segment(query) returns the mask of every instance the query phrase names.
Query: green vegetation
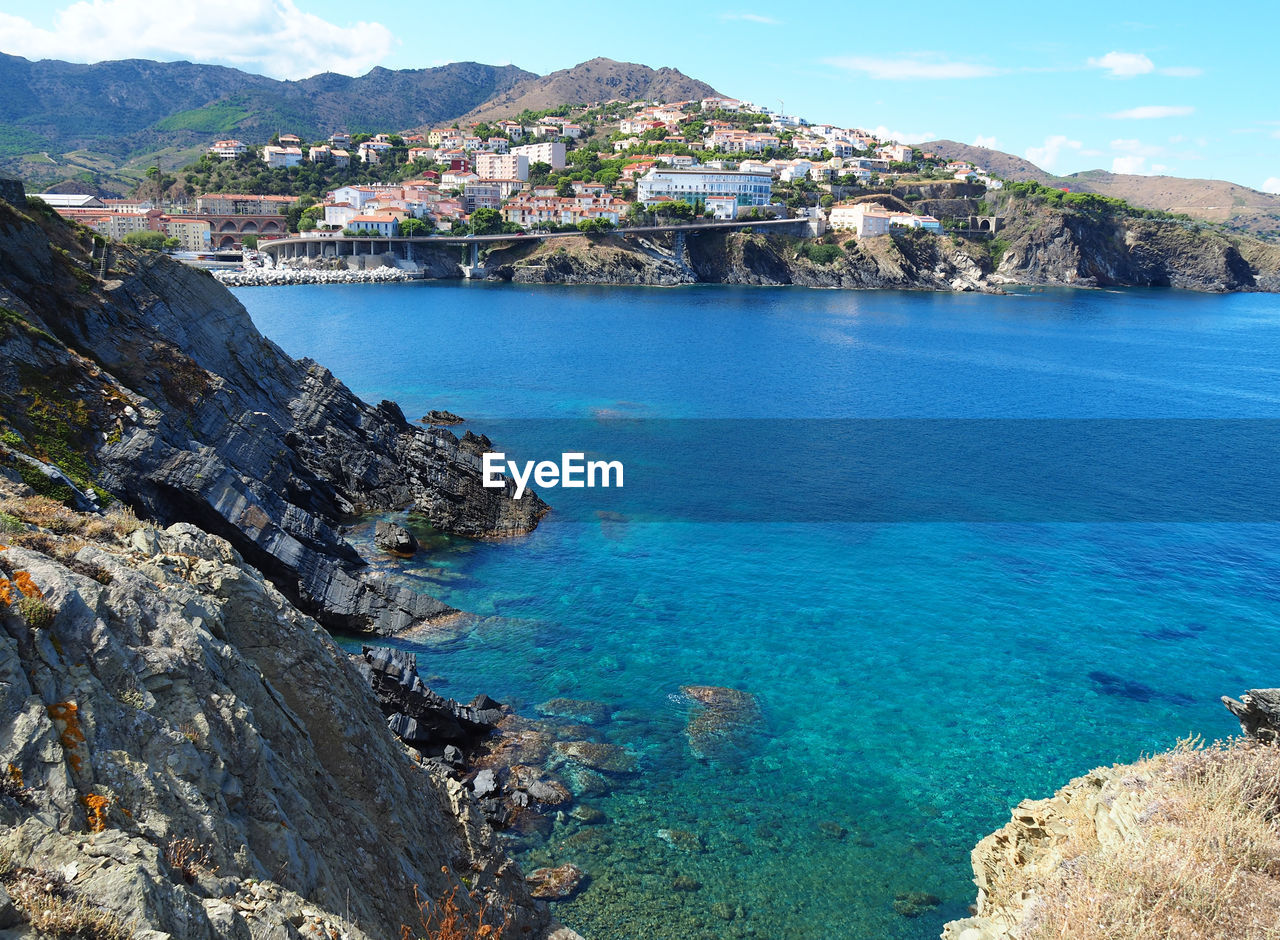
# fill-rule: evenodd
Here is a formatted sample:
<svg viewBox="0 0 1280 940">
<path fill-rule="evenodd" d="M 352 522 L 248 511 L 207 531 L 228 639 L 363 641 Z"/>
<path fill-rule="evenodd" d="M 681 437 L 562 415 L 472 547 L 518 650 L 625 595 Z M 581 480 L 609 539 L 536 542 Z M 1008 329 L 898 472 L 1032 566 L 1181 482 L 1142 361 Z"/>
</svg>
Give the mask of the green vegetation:
<svg viewBox="0 0 1280 940">
<path fill-rule="evenodd" d="M 156 129 L 169 132 L 186 130 L 200 133 L 223 134 L 231 133 L 241 121 L 249 117 L 251 112 L 244 104 L 242 99 L 234 98 L 175 113 L 155 123 Z"/>
<path fill-rule="evenodd" d="M 843 253 L 839 245 L 806 241 L 801 244 L 797 252 L 799 256 L 804 257 L 817 264 L 824 265 L 830 265 L 839 259 Z"/>
<path fill-rule="evenodd" d="M 123 243 L 151 251 L 158 251 L 168 247 L 167 243 L 169 240 L 163 232 L 146 230 L 128 233 L 122 239 Z M 176 246 L 177 240 L 173 240 Z"/>
<path fill-rule="evenodd" d="M 51 335 L 35 326 L 19 313 L 8 308 L 0 307 L 0 340 L 8 335 L 10 326 L 17 327 L 32 337 L 42 339 L 49 342 L 57 342 Z"/>
<path fill-rule="evenodd" d="M 52 624 L 57 610 L 40 598 L 23 596 L 17 601 L 17 608 L 29 627 L 34 630 L 46 629 Z"/>
<path fill-rule="evenodd" d="M 1036 205 L 1072 209 L 1094 216 L 1117 216 L 1133 218 L 1167 219 L 1183 221 L 1192 221 L 1187 215 L 1176 215 L 1161 211 L 1136 207 L 1122 199 L 1090 193 L 1070 192 L 1045 186 L 1033 181 L 1007 183 L 1001 193 L 1007 197 L 1025 200 Z"/>
</svg>

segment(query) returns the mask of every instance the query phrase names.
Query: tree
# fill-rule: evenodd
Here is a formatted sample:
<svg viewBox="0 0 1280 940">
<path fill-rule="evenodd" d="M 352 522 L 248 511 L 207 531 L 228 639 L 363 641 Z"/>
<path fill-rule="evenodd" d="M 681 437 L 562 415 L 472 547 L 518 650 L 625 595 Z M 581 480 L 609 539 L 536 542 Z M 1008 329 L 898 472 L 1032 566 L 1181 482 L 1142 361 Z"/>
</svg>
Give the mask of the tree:
<svg viewBox="0 0 1280 940">
<path fill-rule="evenodd" d="M 399 229 L 399 235 L 406 237 L 411 237 L 424 236 L 430 234 L 430 229 L 426 222 L 420 219 L 414 218 L 408 218 L 401 221 Z"/>
<path fill-rule="evenodd" d="M 251 234 L 242 236 L 241 242 L 243 247 L 249 249 L 256 249 L 258 244 L 258 236 Z"/>
<path fill-rule="evenodd" d="M 121 240 L 126 244 L 132 245 L 147 250 L 162 250 L 165 246 L 166 237 L 164 233 L 155 231 L 146 230 L 127 233 Z"/>
<path fill-rule="evenodd" d="M 498 210 L 490 208 L 475 209 L 471 216 L 471 229 L 473 234 L 483 235 L 501 234 L 503 227 L 503 216 Z"/>
<path fill-rule="evenodd" d="M 574 194 L 572 183 L 568 178 L 563 177 L 557 182 L 556 195 L 563 198 L 571 198 Z"/>
<path fill-rule="evenodd" d="M 550 164 L 539 161 L 530 165 L 529 170 L 529 181 L 530 185 L 540 185 L 546 182 L 552 170 Z"/>
<path fill-rule="evenodd" d="M 173 250 L 179 248 L 181 245 L 181 241 L 175 237 L 169 237 L 164 240 L 162 247 L 166 250 Z"/>
<path fill-rule="evenodd" d="M 608 219 L 602 218 L 596 218 L 580 221 L 577 226 L 579 231 L 590 234 L 595 233 L 604 233 L 609 231 L 613 228 L 613 224 Z"/>
</svg>

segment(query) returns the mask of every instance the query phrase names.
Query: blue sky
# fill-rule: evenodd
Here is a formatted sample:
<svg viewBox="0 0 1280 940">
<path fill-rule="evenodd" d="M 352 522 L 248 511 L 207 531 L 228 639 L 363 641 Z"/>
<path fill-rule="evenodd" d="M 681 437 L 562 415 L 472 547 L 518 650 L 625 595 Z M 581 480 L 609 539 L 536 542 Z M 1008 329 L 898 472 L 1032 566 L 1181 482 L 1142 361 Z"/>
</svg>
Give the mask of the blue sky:
<svg viewBox="0 0 1280 940">
<path fill-rule="evenodd" d="M 508 64 L 544 74 L 596 56 L 677 68 L 727 93 L 816 120 L 866 127 L 911 142 L 942 136 L 1016 153 L 1060 174 L 1091 169 L 1227 179 L 1280 193 L 1279 5 L 1270 3 L 1106 2 L 1087 0 L 1042 10 L 1039 5 L 1006 2 L 861 4 L 844 9 L 833 3 L 646 0 L 641 3 L 489 3 L 484 6 L 417 0 L 354 4 L 347 0 L 167 0 L 54 0 L 46 5 L 0 0 L 0 50 L 33 58 L 62 58 L 75 61 L 136 57 L 216 62 L 289 79 L 328 69 L 359 75 L 372 67 L 419 68 L 462 60 Z"/>
</svg>

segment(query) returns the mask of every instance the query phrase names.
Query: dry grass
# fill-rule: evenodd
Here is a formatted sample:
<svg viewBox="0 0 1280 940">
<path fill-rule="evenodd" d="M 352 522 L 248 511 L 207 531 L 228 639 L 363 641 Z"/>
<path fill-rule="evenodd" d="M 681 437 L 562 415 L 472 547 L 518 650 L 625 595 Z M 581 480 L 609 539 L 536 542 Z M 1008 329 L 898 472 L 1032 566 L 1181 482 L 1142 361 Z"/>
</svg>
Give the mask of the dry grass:
<svg viewBox="0 0 1280 940">
<path fill-rule="evenodd" d="M 1136 808 L 1136 834 L 1103 850 L 1091 825 L 1074 826 L 1060 847 L 1066 860 L 1034 891 L 1036 898 L 1024 936 L 1028 940 L 1105 937 L 1109 940 L 1199 940 L 1274 940 L 1280 933 L 1280 750 L 1243 740 L 1202 747 L 1196 742 L 1182 742 L 1176 750 L 1138 763 L 1127 780 L 1140 795 Z"/>
<path fill-rule="evenodd" d="M 506 913 L 501 911 L 498 917 L 493 917 L 475 891 L 466 896 L 474 906 L 461 904 L 458 899 L 459 888 L 455 886 L 438 902 L 424 901 L 415 886 L 414 895 L 420 916 L 421 932 L 413 930 L 407 926 L 401 927 L 401 940 L 501 940 L 507 921 Z"/>
<path fill-rule="evenodd" d="M 44 869 L 28 868 L 13 868 L 10 863 L 0 876 L 2 882 L 16 906 L 31 926 L 43 935 L 56 938 L 77 937 L 86 940 L 129 940 L 133 931 L 110 911 L 97 907 L 78 897 L 61 874 Z"/>
<path fill-rule="evenodd" d="M 175 876 L 187 884 L 192 884 L 203 874 L 216 874 L 218 868 L 212 862 L 209 847 L 198 844 L 193 838 L 175 838 L 169 839 L 164 851 L 164 859 Z"/>
</svg>

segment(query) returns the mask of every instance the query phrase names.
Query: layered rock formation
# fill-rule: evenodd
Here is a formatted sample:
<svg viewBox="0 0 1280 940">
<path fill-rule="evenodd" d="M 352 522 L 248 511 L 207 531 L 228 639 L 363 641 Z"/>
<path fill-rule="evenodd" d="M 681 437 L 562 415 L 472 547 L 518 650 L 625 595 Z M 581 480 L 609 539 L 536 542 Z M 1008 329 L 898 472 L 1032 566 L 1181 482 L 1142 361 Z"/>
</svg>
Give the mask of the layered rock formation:
<svg viewBox="0 0 1280 940">
<path fill-rule="evenodd" d="M 340 534 L 339 525 L 356 513 L 413 506 L 439 529 L 475 537 L 502 537 L 530 531 L 546 508 L 539 499 L 481 487 L 479 459 L 446 430 L 414 428 L 391 401 L 371 408 L 316 362 L 293 360 L 257 331 L 243 307 L 209 275 L 172 262 L 160 254 L 110 245 L 34 210 L 26 215 L 0 202 L 0 307 L 6 311 L 0 345 L 0 397 L 11 447 L 57 464 L 87 490 L 93 482 L 163 524 L 188 521 L 226 538 L 294 602 L 333 630 L 386 633 L 453 613 L 446 605 L 364 574 L 364 562 Z"/>
<path fill-rule="evenodd" d="M 48 500 L 5 498 L 15 484 L 0 478 L 6 548 L 0 554 L 0 700 L 6 720 L 0 727 L 0 883 L 17 901 L 9 918 L 37 922 L 51 904 L 126 930 L 184 938 L 397 937 L 404 924 L 421 936 L 415 893 L 430 906 L 451 896 L 472 924 L 483 909 L 506 922 L 509 936 L 543 936 L 551 927 L 546 907 L 531 898 L 515 865 L 491 848 L 492 835 L 465 788 L 411 757 L 391 733 L 365 679 L 317 622 L 298 610 L 224 540 L 183 523 L 162 531 L 70 513 Z"/>
</svg>

